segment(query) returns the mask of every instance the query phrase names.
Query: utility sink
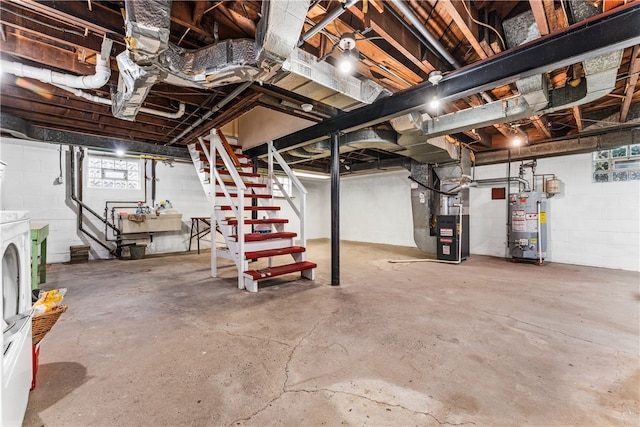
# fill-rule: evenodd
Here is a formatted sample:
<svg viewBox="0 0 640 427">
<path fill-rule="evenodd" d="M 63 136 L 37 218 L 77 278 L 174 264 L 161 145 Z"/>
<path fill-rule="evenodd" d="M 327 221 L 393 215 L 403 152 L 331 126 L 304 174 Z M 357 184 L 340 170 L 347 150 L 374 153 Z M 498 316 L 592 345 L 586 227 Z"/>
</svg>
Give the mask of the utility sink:
<svg viewBox="0 0 640 427">
<path fill-rule="evenodd" d="M 180 231 L 182 227 L 182 213 L 160 213 L 159 215 L 151 214 L 119 214 L 118 226 L 122 234 L 161 232 L 172 231 Z"/>
</svg>

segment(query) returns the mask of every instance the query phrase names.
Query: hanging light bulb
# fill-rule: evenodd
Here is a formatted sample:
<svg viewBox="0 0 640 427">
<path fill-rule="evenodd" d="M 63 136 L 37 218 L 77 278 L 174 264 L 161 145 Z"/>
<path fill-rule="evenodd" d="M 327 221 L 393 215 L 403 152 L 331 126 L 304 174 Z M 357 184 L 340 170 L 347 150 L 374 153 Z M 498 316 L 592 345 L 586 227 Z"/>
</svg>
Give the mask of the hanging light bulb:
<svg viewBox="0 0 640 427">
<path fill-rule="evenodd" d="M 439 100 L 435 94 L 429 104 L 430 108 L 435 110 L 439 107 L 440 103 Z"/>
<path fill-rule="evenodd" d="M 354 66 L 354 62 L 357 58 L 358 55 L 355 49 L 356 42 L 354 33 L 345 33 L 342 37 L 339 42 L 339 46 L 343 49 L 344 53 L 338 65 L 341 72 L 345 74 L 349 73 L 353 70 Z"/>
<path fill-rule="evenodd" d="M 345 50 L 344 54 L 340 61 L 339 62 L 338 66 L 340 71 L 344 74 L 350 74 L 353 69 L 353 59 L 351 54 L 351 50 Z"/>
</svg>

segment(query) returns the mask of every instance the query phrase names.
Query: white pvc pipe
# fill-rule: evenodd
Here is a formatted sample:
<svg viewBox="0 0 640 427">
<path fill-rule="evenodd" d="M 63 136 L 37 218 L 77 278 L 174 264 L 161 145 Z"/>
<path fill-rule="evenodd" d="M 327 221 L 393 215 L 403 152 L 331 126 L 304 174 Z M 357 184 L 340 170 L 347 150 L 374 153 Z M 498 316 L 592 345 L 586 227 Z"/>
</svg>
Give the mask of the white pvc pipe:
<svg viewBox="0 0 640 427">
<path fill-rule="evenodd" d="M 58 85 L 62 85 L 75 88 L 94 89 L 104 86 L 108 81 L 111 73 L 107 61 L 103 61 L 98 55 L 95 74 L 87 76 L 80 76 L 65 74 L 42 68 L 33 67 L 16 62 L 1 60 L 2 71 L 20 77 L 31 78 L 46 83 Z"/>
<path fill-rule="evenodd" d="M 96 60 L 95 73 L 92 75 L 75 75 L 56 72 L 48 69 L 41 68 L 25 65 L 21 63 L 2 60 L 0 62 L 3 71 L 19 77 L 31 78 L 46 83 L 74 88 L 85 89 L 95 89 L 100 88 L 108 82 L 111 74 L 109 59 L 112 44 L 112 40 L 104 37 L 100 54 L 96 54 Z"/>
<path fill-rule="evenodd" d="M 58 84 L 52 84 L 55 86 L 92 102 L 107 105 L 112 105 L 112 100 L 85 92 L 80 89 L 70 87 Z M 139 109 L 140 112 L 170 119 L 177 119 L 182 117 L 185 112 L 185 104 L 181 102 L 178 111 L 172 113 L 144 107 Z"/>
</svg>

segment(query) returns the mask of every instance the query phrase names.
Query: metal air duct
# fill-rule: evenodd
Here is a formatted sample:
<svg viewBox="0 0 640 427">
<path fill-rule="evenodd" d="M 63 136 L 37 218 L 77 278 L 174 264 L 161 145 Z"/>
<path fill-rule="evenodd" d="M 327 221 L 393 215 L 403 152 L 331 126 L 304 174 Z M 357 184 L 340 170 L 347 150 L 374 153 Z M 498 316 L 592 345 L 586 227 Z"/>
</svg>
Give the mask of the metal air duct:
<svg viewBox="0 0 640 427">
<path fill-rule="evenodd" d="M 385 126 L 377 126 L 379 127 L 366 128 L 347 134 L 341 136 L 339 142 L 339 149 L 341 153 L 362 149 L 379 149 L 391 152 L 396 152 L 404 149 L 396 143 L 397 133 Z M 331 141 L 327 139 L 290 150 L 285 153 L 289 155 L 293 164 L 314 159 L 324 158 L 330 156 Z"/>
<path fill-rule="evenodd" d="M 263 17 L 259 25 L 256 41 L 248 39 L 228 40 L 194 50 L 183 49 L 169 42 L 171 0 L 126 0 L 125 5 L 125 19 L 127 50 L 117 57 L 120 73 L 117 93 L 113 94 L 112 113 L 117 117 L 129 120 L 134 119 L 151 88 L 156 82 L 163 81 L 173 85 L 206 88 L 242 82 L 265 81 L 273 76 L 284 60 L 290 56 L 297 42 L 309 5 L 309 0 L 292 0 L 273 2 L 263 2 Z"/>
</svg>

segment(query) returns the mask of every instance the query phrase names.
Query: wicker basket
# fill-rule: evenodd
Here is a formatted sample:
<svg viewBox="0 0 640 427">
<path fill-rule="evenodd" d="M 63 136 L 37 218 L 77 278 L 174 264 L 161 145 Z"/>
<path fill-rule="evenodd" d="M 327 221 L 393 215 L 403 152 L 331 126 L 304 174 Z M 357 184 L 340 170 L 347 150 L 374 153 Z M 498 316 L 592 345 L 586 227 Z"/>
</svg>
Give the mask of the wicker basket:
<svg viewBox="0 0 640 427">
<path fill-rule="evenodd" d="M 32 343 L 34 346 L 39 343 L 55 324 L 62 313 L 66 311 L 68 307 L 65 305 L 60 305 L 48 312 L 36 315 L 32 319 Z"/>
</svg>

